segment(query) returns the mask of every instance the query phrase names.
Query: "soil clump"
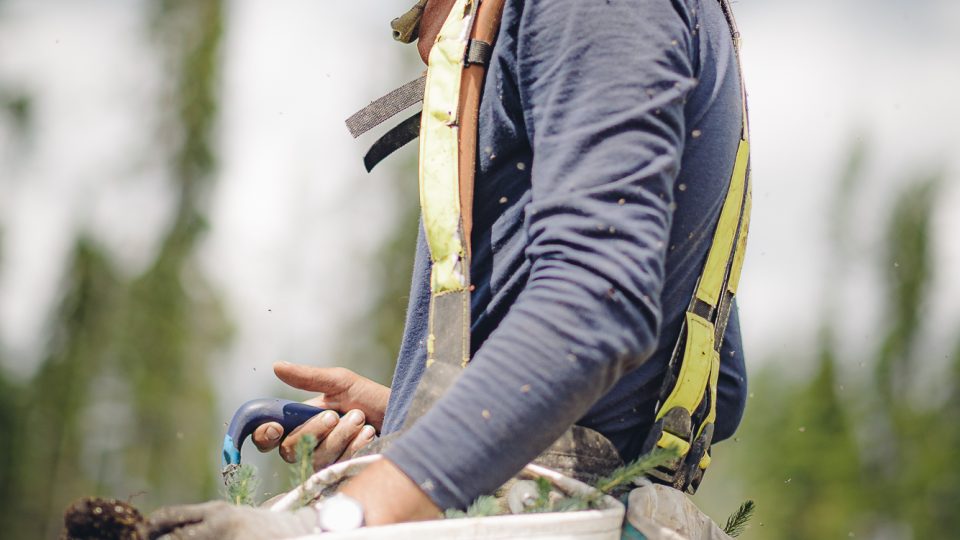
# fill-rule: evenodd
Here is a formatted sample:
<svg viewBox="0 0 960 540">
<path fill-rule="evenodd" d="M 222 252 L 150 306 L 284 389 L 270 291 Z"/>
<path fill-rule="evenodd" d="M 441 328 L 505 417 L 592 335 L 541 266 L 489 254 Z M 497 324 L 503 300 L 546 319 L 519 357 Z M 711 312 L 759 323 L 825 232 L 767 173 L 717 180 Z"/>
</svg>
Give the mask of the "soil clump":
<svg viewBox="0 0 960 540">
<path fill-rule="evenodd" d="M 146 540 L 148 536 L 143 515 L 134 507 L 127 503 L 114 499 L 86 497 L 73 502 L 64 513 L 64 527 L 59 540 Z"/>
</svg>

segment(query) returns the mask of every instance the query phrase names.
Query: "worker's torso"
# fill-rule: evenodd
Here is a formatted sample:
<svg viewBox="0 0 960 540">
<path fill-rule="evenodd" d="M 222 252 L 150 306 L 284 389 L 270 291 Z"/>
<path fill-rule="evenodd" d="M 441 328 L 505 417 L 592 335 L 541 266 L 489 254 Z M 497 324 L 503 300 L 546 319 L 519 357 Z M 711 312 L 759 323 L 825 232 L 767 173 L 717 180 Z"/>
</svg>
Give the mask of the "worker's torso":
<svg viewBox="0 0 960 540">
<path fill-rule="evenodd" d="M 727 24 L 716 0 L 690 0 L 683 9 L 694 40 L 688 45 L 696 77 L 686 98 L 683 120 L 687 133 L 679 172 L 672 193 L 675 206 L 669 243 L 666 247 L 665 283 L 660 297 L 663 314 L 658 347 L 644 365 L 626 375 L 578 422 L 609 437 L 627 461 L 636 456 L 651 424 L 663 374 L 678 334 L 682 317 L 702 268 L 728 183 L 740 137 L 741 105 L 737 64 Z M 479 113 L 478 154 L 474 212 L 472 278 L 472 347 L 476 351 L 499 324 L 524 287 L 530 274 L 530 262 L 524 253 L 528 244 L 524 220 L 533 209 L 531 175 L 534 167 L 557 168 L 552 174 L 565 174 L 561 164 L 539 163 L 533 153 L 523 96 L 518 83 L 524 63 L 537 60 L 523 57 L 523 42 L 534 37 L 518 35 L 524 6 L 523 0 L 508 0 L 487 76 Z M 418 244 L 407 321 L 384 432 L 399 429 L 422 370 L 426 355 L 426 327 L 429 298 L 429 255 L 421 232 Z M 715 441 L 731 435 L 742 414 L 746 388 L 739 327 L 735 310 L 727 330 L 722 354 L 718 396 L 718 420 Z M 635 88 L 637 101 L 657 100 L 669 88 Z M 569 60 L 603 62 L 602 57 Z M 563 133 L 532 135 L 563 137 Z M 661 46 L 681 46 L 685 44 L 667 43 Z"/>
</svg>

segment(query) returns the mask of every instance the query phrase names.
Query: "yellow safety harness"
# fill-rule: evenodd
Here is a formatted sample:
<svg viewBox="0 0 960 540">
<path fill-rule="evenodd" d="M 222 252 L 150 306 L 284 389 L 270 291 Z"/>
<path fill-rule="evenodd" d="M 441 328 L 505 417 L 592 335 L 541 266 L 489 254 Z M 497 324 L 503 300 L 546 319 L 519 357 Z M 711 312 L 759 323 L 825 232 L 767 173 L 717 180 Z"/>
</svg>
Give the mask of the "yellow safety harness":
<svg viewBox="0 0 960 540">
<path fill-rule="evenodd" d="M 742 127 L 741 136 L 728 188 L 704 267 L 687 310 L 662 389 L 654 426 L 647 439 L 645 451 L 657 447 L 677 449 L 679 457 L 654 471 L 651 476 L 678 489 L 694 493 L 711 461 L 710 448 L 716 417 L 717 391 L 720 363 L 720 352 L 734 297 L 736 293 L 743 263 L 749 225 L 751 194 L 749 166 L 749 130 L 745 89 L 741 72 Z M 731 31 L 738 64 L 740 55 L 740 36 L 727 0 L 720 0 Z"/>
<path fill-rule="evenodd" d="M 453 382 L 470 359 L 470 238 L 478 111 L 485 66 L 499 26 L 504 0 L 456 0 L 432 47 L 425 80 L 419 79 L 391 93 L 405 96 L 394 109 L 401 109 L 414 101 L 412 89 L 423 92 L 423 112 L 405 121 L 406 141 L 413 137 L 411 125 L 419 121 L 420 152 L 419 185 L 423 223 L 432 263 L 426 368 L 407 416 L 407 426 L 416 421 Z M 646 451 L 656 446 L 677 448 L 680 457 L 654 472 L 654 478 L 682 490 L 695 491 L 711 461 L 709 450 L 715 422 L 721 345 L 741 272 L 750 214 L 749 141 L 745 90 L 741 80 L 743 117 L 741 139 L 727 192 L 704 268 L 691 300 L 668 368 L 653 429 L 647 440 Z M 384 116 L 390 101 L 386 96 L 347 121 L 355 136 L 369 128 L 372 122 L 363 118 Z M 730 26 L 739 62 L 740 37 L 727 0 L 719 0 Z M 367 155 L 368 167 L 386 156 L 375 148 Z M 422 0 L 414 9 L 419 13 L 424 8 Z"/>
</svg>

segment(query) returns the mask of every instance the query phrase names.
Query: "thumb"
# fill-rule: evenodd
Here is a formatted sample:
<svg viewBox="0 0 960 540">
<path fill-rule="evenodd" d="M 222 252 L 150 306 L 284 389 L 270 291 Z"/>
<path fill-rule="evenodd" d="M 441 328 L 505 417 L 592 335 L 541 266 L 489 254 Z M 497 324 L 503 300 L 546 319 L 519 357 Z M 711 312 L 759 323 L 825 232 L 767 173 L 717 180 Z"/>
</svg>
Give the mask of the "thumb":
<svg viewBox="0 0 960 540">
<path fill-rule="evenodd" d="M 327 393 L 334 393 L 346 390 L 351 385 L 353 373 L 347 369 L 338 367 L 324 368 L 284 362 L 277 362 L 272 366 L 277 377 L 288 385 L 303 390 Z"/>
</svg>

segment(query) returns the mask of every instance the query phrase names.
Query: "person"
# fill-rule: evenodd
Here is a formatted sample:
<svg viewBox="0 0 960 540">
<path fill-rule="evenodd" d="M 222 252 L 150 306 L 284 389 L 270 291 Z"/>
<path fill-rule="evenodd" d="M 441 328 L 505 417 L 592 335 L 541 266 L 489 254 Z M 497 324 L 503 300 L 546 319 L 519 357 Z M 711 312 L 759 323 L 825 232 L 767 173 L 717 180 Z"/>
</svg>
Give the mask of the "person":
<svg viewBox="0 0 960 540">
<path fill-rule="evenodd" d="M 705 259 L 740 140 L 742 112 L 738 64 L 728 25 L 718 0 L 618 0 L 612 3 L 571 0 L 507 0 L 480 107 L 473 235 L 472 363 L 432 410 L 385 448 L 385 458 L 354 479 L 342 490 L 362 503 L 368 525 L 435 517 L 440 509 L 464 506 L 503 483 L 575 423 L 597 431 L 610 440 L 625 461 L 637 457 L 653 421 L 658 392 L 689 301 Z M 385 435 L 400 429 L 425 362 L 426 318 L 429 299 L 429 255 L 420 232 L 405 330 L 393 383 L 389 389 L 342 368 L 321 368 L 281 363 L 275 366 L 277 377 L 294 387 L 323 393 L 309 402 L 330 409 L 287 435 L 277 423 L 259 426 L 252 439 L 261 450 L 277 449 L 289 461 L 298 438 L 308 433 L 318 436 L 317 466 L 340 459 L 373 440 L 374 430 Z M 723 341 L 714 442 L 731 437 L 741 418 L 746 394 L 745 370 L 735 307 Z"/>
<path fill-rule="evenodd" d="M 400 434 L 426 360 L 430 259 L 422 229 L 418 241 L 404 336 L 390 389 L 346 369 L 277 363 L 275 375 L 291 386 L 321 394 L 307 402 L 329 409 L 287 434 L 278 423 L 258 426 L 252 440 L 263 452 L 275 449 L 290 462 L 298 439 L 310 433 L 320 440 L 314 455 L 317 468 L 352 455 L 376 438 L 394 434 L 381 459 L 350 480 L 341 490 L 361 504 L 367 526 L 436 518 L 442 509 L 466 507 L 476 496 L 495 490 L 575 425 L 604 435 L 624 462 L 639 457 L 651 429 L 663 380 L 710 245 L 740 145 L 744 119 L 737 54 L 720 0 L 506 0 L 480 103 L 472 239 L 471 362 L 433 407 Z M 737 311 L 734 305 L 723 339 L 717 388 L 714 442 L 731 437 L 741 419 L 746 399 L 746 378 Z"/>
</svg>

